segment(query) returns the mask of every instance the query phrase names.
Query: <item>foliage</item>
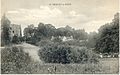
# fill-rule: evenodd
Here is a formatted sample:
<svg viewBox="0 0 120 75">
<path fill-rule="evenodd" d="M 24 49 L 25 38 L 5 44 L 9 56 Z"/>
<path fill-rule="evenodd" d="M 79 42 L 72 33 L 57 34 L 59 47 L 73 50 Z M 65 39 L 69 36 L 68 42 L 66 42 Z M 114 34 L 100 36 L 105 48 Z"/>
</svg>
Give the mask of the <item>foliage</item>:
<svg viewBox="0 0 120 75">
<path fill-rule="evenodd" d="M 87 32 L 86 34 L 85 30 L 81 29 L 82 30 L 76 30 L 71 27 L 67 25 L 66 27 L 57 28 L 57 29 L 52 25 L 51 24 L 47 24 L 39 23 L 37 28 L 32 27 L 34 28 L 32 28 L 28 27 L 24 29 L 24 36 L 26 39 L 26 41 L 28 41 L 32 43 L 37 43 L 37 42 L 42 40 L 46 38 L 47 39 L 51 39 L 53 35 L 55 37 L 64 36 L 68 37 L 73 36 L 74 39 L 79 40 L 86 40 L 87 38 Z M 34 39 L 34 41 L 31 40 Z M 58 39 L 57 37 L 56 39 Z"/>
<path fill-rule="evenodd" d="M 67 55 L 69 53 L 70 49 L 70 47 L 66 47 L 63 45 L 61 45 L 57 46 L 57 44 L 54 44 L 46 46 L 41 50 L 39 50 L 39 54 L 40 58 L 41 59 L 47 63 L 61 63 L 65 64 L 66 63 L 70 63 L 70 62 Z"/>
<path fill-rule="evenodd" d="M 19 37 L 15 35 L 14 37 L 13 35 L 12 43 L 17 44 L 20 42 L 20 38 Z"/>
<path fill-rule="evenodd" d="M 105 53 L 109 53 L 113 52 L 114 53 L 118 53 L 119 51 L 119 14 L 117 13 L 114 18 L 112 23 L 104 25 L 99 28 L 99 36 L 95 46 L 95 50 L 99 51 L 97 52 Z"/>
<path fill-rule="evenodd" d="M 83 46 L 87 46 L 87 41 L 83 40 L 74 40 L 76 39 L 72 40 L 61 42 L 64 44 L 70 45 L 73 46 L 81 46 L 79 47 Z"/>
<path fill-rule="evenodd" d="M 98 61 L 98 56 L 91 50 L 89 50 L 85 47 L 75 47 L 75 45 L 72 49 L 70 54 L 70 58 L 71 62 L 76 63 L 97 63 Z"/>
<path fill-rule="evenodd" d="M 35 45 L 42 47 L 43 47 L 47 45 L 53 44 L 53 42 L 49 40 L 45 39 L 47 40 L 42 40 Z"/>
<path fill-rule="evenodd" d="M 30 55 L 29 57 L 28 53 L 23 52 L 23 51 L 22 47 L 18 47 L 14 46 L 12 47 L 7 47 L 1 50 L 1 59 L 2 57 L 1 61 L 2 65 L 1 63 L 1 72 L 4 73 L 30 73 L 31 70 L 29 66 L 28 65 L 30 64 L 31 60 Z"/>
<path fill-rule="evenodd" d="M 11 40 L 10 33 L 10 24 L 11 22 L 7 19 L 8 18 L 4 15 L 1 20 L 1 29 L 2 27 L 1 35 L 1 44 L 2 46 L 7 45 L 9 45 L 11 41 L 10 38 Z"/>
<path fill-rule="evenodd" d="M 88 35 L 85 31 L 84 29 L 79 30 L 81 29 L 77 30 L 76 29 L 73 33 L 73 38 L 79 40 L 86 40 L 88 36 Z"/>
<path fill-rule="evenodd" d="M 58 42 L 58 43 L 62 42 L 62 39 L 58 37 L 56 37 L 52 40 L 54 43 Z"/>
<path fill-rule="evenodd" d="M 88 63 L 86 62 L 94 63 L 98 62 L 97 57 L 94 53 L 86 48 L 79 47 L 67 45 L 61 43 L 61 44 L 58 43 L 54 44 L 56 43 L 48 45 L 47 45 L 43 47 L 43 48 L 39 50 L 39 54 L 40 58 L 41 59 L 47 63 L 60 63 L 64 64 L 71 63 Z"/>
<path fill-rule="evenodd" d="M 97 40 L 98 38 L 98 33 L 94 32 L 90 32 L 88 36 L 88 40 L 87 47 L 90 48 L 94 48 Z"/>
</svg>

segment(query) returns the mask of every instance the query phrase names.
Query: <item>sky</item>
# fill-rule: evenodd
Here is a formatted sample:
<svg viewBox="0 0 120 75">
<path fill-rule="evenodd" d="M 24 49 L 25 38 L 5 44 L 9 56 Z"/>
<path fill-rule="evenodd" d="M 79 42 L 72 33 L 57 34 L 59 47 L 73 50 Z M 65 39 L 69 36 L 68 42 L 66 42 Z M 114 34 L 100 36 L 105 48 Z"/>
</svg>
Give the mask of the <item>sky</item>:
<svg viewBox="0 0 120 75">
<path fill-rule="evenodd" d="M 98 30 L 100 26 L 105 25 L 103 24 L 111 22 L 114 16 L 114 14 L 118 12 L 119 4 L 118 6 L 119 0 L 2 0 L 1 2 L 1 6 L 2 14 L 1 14 L 2 16 L 4 12 L 8 18 L 11 22 L 13 24 L 17 24 L 21 25 L 22 29 L 22 30 L 29 25 L 32 24 L 37 27 L 39 23 L 40 22 L 46 24 L 51 24 L 57 28 L 62 27 L 66 27 L 64 26 L 68 25 L 76 29 L 85 29 L 85 31 L 89 33 L 90 32 L 96 31 Z M 69 4 L 67 5 L 51 5 L 55 3 L 58 4 Z"/>
</svg>

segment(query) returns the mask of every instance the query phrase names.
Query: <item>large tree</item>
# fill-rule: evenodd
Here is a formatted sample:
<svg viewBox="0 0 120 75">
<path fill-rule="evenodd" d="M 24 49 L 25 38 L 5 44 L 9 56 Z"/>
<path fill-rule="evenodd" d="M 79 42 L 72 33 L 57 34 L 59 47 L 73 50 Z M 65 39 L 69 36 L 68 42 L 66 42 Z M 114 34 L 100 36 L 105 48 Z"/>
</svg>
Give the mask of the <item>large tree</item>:
<svg viewBox="0 0 120 75">
<path fill-rule="evenodd" d="M 4 15 L 1 20 L 1 31 L 2 29 L 1 34 L 1 45 L 8 45 L 11 41 L 10 32 L 10 27 L 11 29 L 10 24 L 11 23 L 9 19 L 8 21 L 8 18 Z"/>
<path fill-rule="evenodd" d="M 119 51 L 119 13 L 117 13 L 114 17 L 114 18 L 111 23 L 107 24 L 104 25 L 99 28 L 99 35 L 98 39 L 96 43 L 96 47 L 95 45 L 96 48 L 95 49 L 100 52 L 105 53 L 112 53 L 110 52 L 114 53 L 118 53 Z"/>
</svg>

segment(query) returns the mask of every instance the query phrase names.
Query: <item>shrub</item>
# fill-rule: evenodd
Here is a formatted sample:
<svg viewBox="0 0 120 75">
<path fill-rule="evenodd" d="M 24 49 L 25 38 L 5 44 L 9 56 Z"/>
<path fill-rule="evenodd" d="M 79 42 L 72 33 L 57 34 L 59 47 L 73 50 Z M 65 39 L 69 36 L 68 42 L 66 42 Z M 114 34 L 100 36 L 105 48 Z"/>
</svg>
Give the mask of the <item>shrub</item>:
<svg viewBox="0 0 120 75">
<path fill-rule="evenodd" d="M 39 50 L 39 54 L 40 58 L 41 59 L 46 62 L 49 63 L 65 63 L 63 64 L 67 63 L 71 63 L 70 62 L 68 58 L 68 54 L 70 50 L 70 47 L 65 46 L 67 47 L 63 46 L 65 45 L 51 44 L 53 45 L 48 45 L 42 48 L 42 50 Z"/>
<path fill-rule="evenodd" d="M 56 43 L 56 42 L 60 42 L 58 43 L 62 42 L 62 39 L 58 37 L 55 37 L 52 41 Z"/>
<path fill-rule="evenodd" d="M 94 63 L 98 62 L 97 57 L 92 51 L 87 49 L 86 47 L 82 47 L 74 46 L 67 45 L 56 43 L 55 44 L 47 45 L 43 47 L 43 48 L 39 50 L 39 54 L 40 58 L 41 59 L 47 63 L 60 63 L 64 64 L 71 63 L 85 63 L 89 62 Z"/>
<path fill-rule="evenodd" d="M 18 36 L 14 35 L 16 36 L 13 36 L 12 43 L 18 44 L 20 40 Z"/>
<path fill-rule="evenodd" d="M 29 55 L 27 54 L 29 53 L 24 53 L 22 47 L 17 47 L 13 46 L 15 47 L 7 47 L 1 50 L 1 59 L 2 57 L 1 61 L 2 65 L 1 63 L 1 73 L 30 73 L 30 68 L 28 68 L 28 66 L 31 61 L 31 59 Z"/>
<path fill-rule="evenodd" d="M 78 40 L 73 39 L 75 40 L 64 41 L 63 44 L 67 44 L 73 46 L 87 46 L 87 41 L 83 40 L 82 41 Z"/>
<path fill-rule="evenodd" d="M 49 40 L 45 39 L 47 40 L 42 40 L 35 45 L 42 47 L 48 45 L 53 44 L 53 42 Z"/>
<path fill-rule="evenodd" d="M 70 54 L 70 59 L 72 63 L 97 63 L 98 61 L 98 56 L 91 50 L 89 50 L 85 47 L 79 47 L 73 46 Z"/>
</svg>

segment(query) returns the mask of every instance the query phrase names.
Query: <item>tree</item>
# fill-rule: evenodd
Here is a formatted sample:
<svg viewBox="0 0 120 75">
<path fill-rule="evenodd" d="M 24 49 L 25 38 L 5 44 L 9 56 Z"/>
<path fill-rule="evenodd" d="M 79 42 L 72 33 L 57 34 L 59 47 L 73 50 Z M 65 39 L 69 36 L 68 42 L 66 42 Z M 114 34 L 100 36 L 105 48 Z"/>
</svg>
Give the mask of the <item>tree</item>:
<svg viewBox="0 0 120 75">
<path fill-rule="evenodd" d="M 87 62 L 92 63 L 96 63 L 98 62 L 97 57 L 93 51 L 91 50 L 89 50 L 85 47 L 73 46 L 65 44 L 59 43 L 52 43 L 50 44 L 49 44 L 40 49 L 39 52 L 40 59 L 46 62 L 47 63 L 60 63 L 64 64 L 75 63 L 89 63 Z"/>
<path fill-rule="evenodd" d="M 87 47 L 92 48 L 94 48 L 96 43 L 97 37 L 98 39 L 98 34 L 95 32 L 90 32 L 88 36 L 88 40 Z"/>
<path fill-rule="evenodd" d="M 39 55 L 41 59 L 47 63 L 64 63 L 62 64 L 70 63 L 70 61 L 68 57 L 68 54 L 70 50 L 70 47 L 64 45 L 52 44 L 53 45 L 48 45 L 44 47 L 40 50 L 39 51 Z"/>
<path fill-rule="evenodd" d="M 111 23 L 107 24 L 104 25 L 99 28 L 99 36 L 95 46 L 95 50 L 99 51 L 97 52 L 106 53 L 112 53 L 110 52 L 114 53 L 118 53 L 119 51 L 119 13 L 117 13 L 114 17 L 113 21 Z"/>
<path fill-rule="evenodd" d="M 62 39 L 58 37 L 54 37 L 54 39 L 52 41 L 56 43 L 56 42 L 61 43 L 62 41 Z"/>
<path fill-rule="evenodd" d="M 17 44 L 21 41 L 20 40 L 18 36 L 16 34 L 14 37 L 13 35 L 12 43 Z"/>
<path fill-rule="evenodd" d="M 84 29 L 80 29 L 78 30 L 74 30 L 73 33 L 73 38 L 79 40 L 86 40 L 87 38 L 87 34 L 88 36 L 87 31 L 86 33 Z"/>
<path fill-rule="evenodd" d="M 53 35 L 55 37 L 63 36 L 70 37 L 72 36 L 74 39 L 79 40 L 86 40 L 87 39 L 87 35 L 88 35 L 85 31 L 84 29 L 76 30 L 71 27 L 67 25 L 66 27 L 57 28 L 57 29 L 52 25 L 51 24 L 47 24 L 39 23 L 37 28 L 33 28 L 35 27 L 31 28 L 28 27 L 24 29 L 24 37 L 25 35 L 27 42 L 28 40 L 30 44 L 31 41 L 32 44 L 35 43 L 33 44 L 37 43 L 38 40 L 38 42 L 45 39 L 51 39 Z M 55 38 L 57 39 L 59 38 Z M 34 38 L 34 42 L 33 40 Z M 60 41 L 59 39 L 58 41 Z"/>
<path fill-rule="evenodd" d="M 8 21 L 8 18 L 4 15 L 1 20 L 1 27 L 2 31 L 1 32 L 1 45 L 6 45 L 10 44 L 11 40 L 10 33 L 10 27 L 11 29 L 10 24 L 11 23 L 9 19 Z"/>
<path fill-rule="evenodd" d="M 37 31 L 35 33 L 36 36 L 41 39 L 46 38 L 50 39 L 54 34 L 55 33 L 55 29 L 56 29 L 53 25 L 49 24 L 47 24 L 39 23 L 38 26 Z"/>
</svg>

